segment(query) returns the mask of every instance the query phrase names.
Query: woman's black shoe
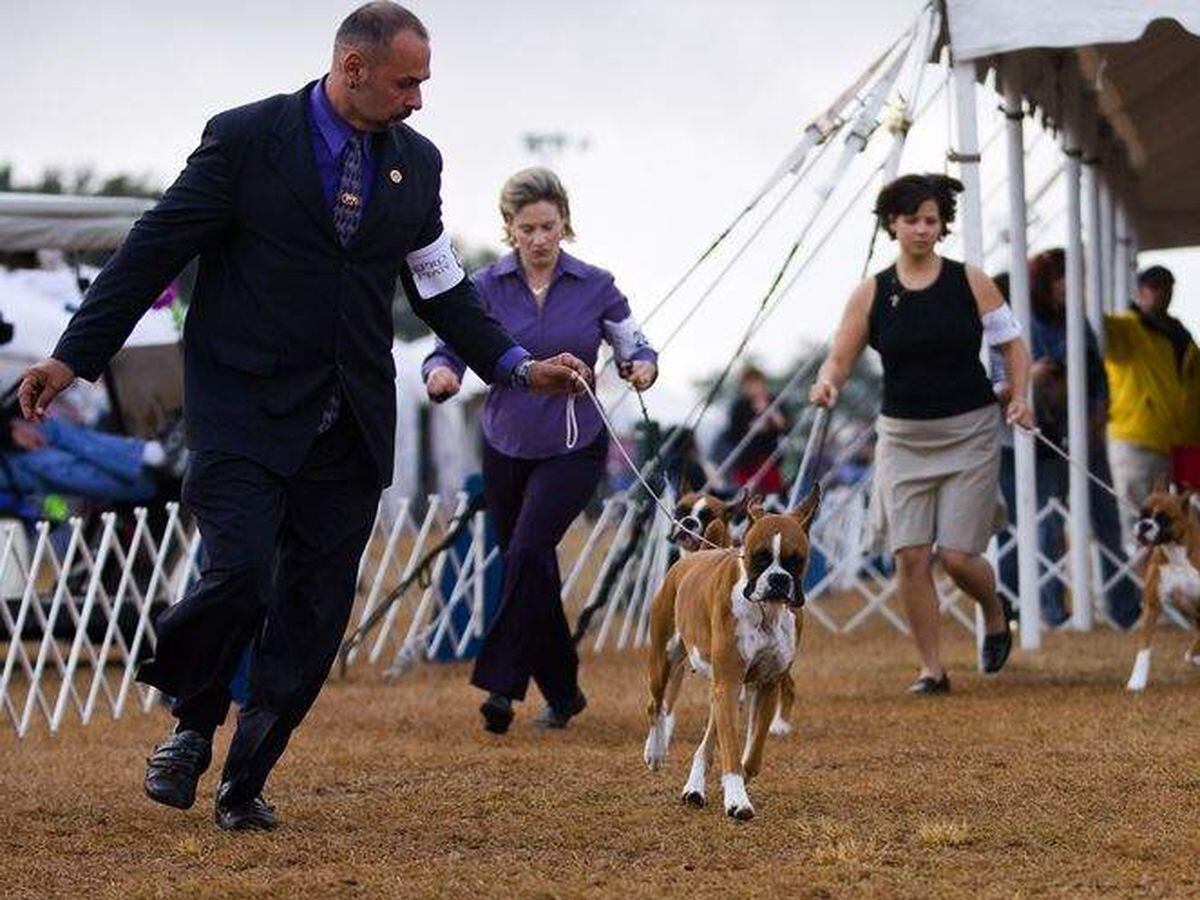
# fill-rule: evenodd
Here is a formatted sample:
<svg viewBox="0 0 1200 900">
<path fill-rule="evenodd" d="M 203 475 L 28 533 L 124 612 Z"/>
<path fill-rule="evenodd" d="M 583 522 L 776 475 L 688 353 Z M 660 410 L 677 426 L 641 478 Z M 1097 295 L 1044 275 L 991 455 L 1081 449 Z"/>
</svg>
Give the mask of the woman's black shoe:
<svg viewBox="0 0 1200 900">
<path fill-rule="evenodd" d="M 1004 631 L 993 635 L 986 635 L 983 642 L 982 654 L 983 672 L 988 673 L 995 673 L 1001 671 L 1009 656 L 1012 645 L 1011 626 L 1006 621 Z"/>
<path fill-rule="evenodd" d="M 508 697 L 499 694 L 491 693 L 479 708 L 485 720 L 484 726 L 487 731 L 497 734 L 502 734 L 506 733 L 514 717 L 512 702 Z"/>
<path fill-rule="evenodd" d="M 947 694 L 951 691 L 947 672 L 943 672 L 940 677 L 924 676 L 918 678 L 907 689 L 908 693 L 916 695 L 934 695 Z"/>
</svg>

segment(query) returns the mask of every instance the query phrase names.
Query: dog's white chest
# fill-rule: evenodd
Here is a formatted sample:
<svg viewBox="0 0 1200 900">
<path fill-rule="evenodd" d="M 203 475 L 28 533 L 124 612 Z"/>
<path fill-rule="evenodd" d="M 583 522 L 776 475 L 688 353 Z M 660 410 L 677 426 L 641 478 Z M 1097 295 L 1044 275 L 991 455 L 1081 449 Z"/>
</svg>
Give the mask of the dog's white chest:
<svg viewBox="0 0 1200 900">
<path fill-rule="evenodd" d="M 753 672 L 756 681 L 770 680 L 788 669 L 795 658 L 795 614 L 789 609 L 782 606 L 767 610 L 763 605 L 747 600 L 743 593 L 745 581 L 740 579 L 730 595 L 735 623 L 735 638 L 738 651 L 748 672 Z"/>
<path fill-rule="evenodd" d="M 1192 600 L 1200 600 L 1200 574 L 1188 559 L 1186 548 L 1179 546 L 1169 546 L 1164 548 L 1167 562 L 1160 567 L 1158 585 L 1160 601 L 1168 601 L 1180 597 Z"/>
</svg>

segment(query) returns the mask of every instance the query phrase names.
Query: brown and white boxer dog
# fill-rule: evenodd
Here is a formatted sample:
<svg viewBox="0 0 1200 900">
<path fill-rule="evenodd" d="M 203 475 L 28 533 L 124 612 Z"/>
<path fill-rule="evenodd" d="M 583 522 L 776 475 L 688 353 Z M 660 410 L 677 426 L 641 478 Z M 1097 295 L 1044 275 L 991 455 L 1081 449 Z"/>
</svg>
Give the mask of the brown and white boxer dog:
<svg viewBox="0 0 1200 900">
<path fill-rule="evenodd" d="M 1161 485 L 1157 486 L 1144 502 L 1134 532 L 1139 543 L 1150 549 L 1144 580 L 1141 617 L 1137 626 L 1138 650 L 1132 672 L 1126 686 L 1129 691 L 1144 691 L 1148 681 L 1153 633 L 1164 602 L 1170 602 L 1192 619 L 1194 627 L 1200 628 L 1200 512 L 1196 502 L 1200 497 L 1195 494 L 1180 494 Z M 1196 637 L 1185 654 L 1185 661 L 1200 667 L 1200 637 Z"/>
<path fill-rule="evenodd" d="M 819 490 L 814 489 L 795 511 L 784 515 L 767 515 L 754 506 L 742 550 L 700 550 L 679 560 L 670 570 L 651 607 L 651 641 L 648 668 L 650 696 L 649 730 L 644 749 L 645 763 L 654 771 L 664 763 L 674 724 L 674 708 L 686 664 L 711 680 L 710 713 L 705 734 L 693 757 L 690 774 L 683 790 L 683 801 L 697 807 L 705 804 L 706 775 L 717 741 L 720 751 L 724 808 L 735 819 L 750 819 L 754 812 L 744 784 L 760 771 L 763 745 L 776 706 L 780 682 L 794 660 L 804 599 L 803 576 L 809 552 L 808 534 L 819 505 Z M 738 696 L 744 686 L 749 698 L 749 726 L 744 749 L 739 757 Z"/>
<path fill-rule="evenodd" d="M 708 494 L 690 491 L 682 495 L 676 503 L 675 516 L 677 522 L 668 539 L 687 554 L 705 547 L 728 547 L 741 546 L 745 531 L 742 520 L 748 520 L 748 510 L 751 504 L 762 501 L 744 488 L 728 502 Z M 781 680 L 777 708 L 769 729 L 772 735 L 785 735 L 791 732 L 790 720 L 795 700 L 795 685 L 789 669 Z M 801 617 L 796 618 L 800 628 Z M 703 542 L 697 535 L 703 534 Z"/>
</svg>

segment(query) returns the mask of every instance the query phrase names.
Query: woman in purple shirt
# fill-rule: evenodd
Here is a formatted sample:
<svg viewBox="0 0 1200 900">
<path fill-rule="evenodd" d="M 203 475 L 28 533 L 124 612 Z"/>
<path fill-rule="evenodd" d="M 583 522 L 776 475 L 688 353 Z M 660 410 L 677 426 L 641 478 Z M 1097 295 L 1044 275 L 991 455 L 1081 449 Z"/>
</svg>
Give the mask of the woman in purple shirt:
<svg viewBox="0 0 1200 900">
<path fill-rule="evenodd" d="M 506 565 L 500 610 L 484 639 L 471 682 L 489 693 L 481 708 L 487 730 L 504 734 L 513 717 L 512 701 L 523 699 L 531 677 L 548 703 L 536 721 L 540 727 L 561 728 L 587 704 L 578 684 L 578 660 L 562 605 L 556 547 L 566 530 L 588 502 L 605 471 L 609 437 L 594 406 L 586 398 L 577 403 L 578 440 L 575 449 L 566 448 L 566 398 L 534 395 L 497 382 L 491 388 L 483 412 L 485 500 L 494 520 Z M 519 171 L 504 184 L 499 202 L 507 241 L 515 250 L 472 276 L 481 301 L 519 343 L 537 358 L 568 351 L 594 367 L 601 339 L 611 344 L 622 377 L 639 391 L 649 388 L 657 376 L 657 356 L 643 336 L 611 274 L 562 252 L 561 241 L 573 238 L 567 194 L 556 175 L 544 167 Z M 465 366 L 451 348 L 440 343 L 424 362 L 423 373 L 430 398 L 439 403 L 458 392 Z"/>
</svg>

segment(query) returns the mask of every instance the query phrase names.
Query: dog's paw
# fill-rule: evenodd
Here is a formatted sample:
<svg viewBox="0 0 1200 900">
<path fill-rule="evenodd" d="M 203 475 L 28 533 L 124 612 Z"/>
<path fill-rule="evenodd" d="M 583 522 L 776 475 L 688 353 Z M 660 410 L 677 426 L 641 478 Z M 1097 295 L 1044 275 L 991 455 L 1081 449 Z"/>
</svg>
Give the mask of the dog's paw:
<svg viewBox="0 0 1200 900">
<path fill-rule="evenodd" d="M 1126 686 L 1127 691 L 1140 692 L 1146 688 L 1150 669 L 1150 652 L 1146 650 L 1140 650 L 1137 655 L 1134 666 Z"/>
<path fill-rule="evenodd" d="M 769 727 L 769 734 L 777 736 L 782 736 L 790 734 L 793 730 L 791 725 L 777 713 L 774 718 Z"/>
<path fill-rule="evenodd" d="M 751 804 L 748 802 L 742 805 L 726 806 L 726 814 L 730 817 L 738 821 L 748 821 L 754 817 L 754 810 Z"/>
<path fill-rule="evenodd" d="M 691 789 L 685 787 L 681 797 L 683 804 L 696 808 L 703 808 L 706 804 L 706 799 L 705 795 L 702 791 Z"/>
<path fill-rule="evenodd" d="M 733 774 L 722 775 L 722 782 L 724 797 L 724 807 L 727 815 L 739 821 L 746 821 L 754 817 L 754 810 L 745 789 L 744 779 L 741 775 Z"/>
</svg>

